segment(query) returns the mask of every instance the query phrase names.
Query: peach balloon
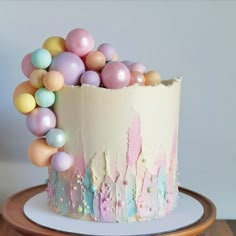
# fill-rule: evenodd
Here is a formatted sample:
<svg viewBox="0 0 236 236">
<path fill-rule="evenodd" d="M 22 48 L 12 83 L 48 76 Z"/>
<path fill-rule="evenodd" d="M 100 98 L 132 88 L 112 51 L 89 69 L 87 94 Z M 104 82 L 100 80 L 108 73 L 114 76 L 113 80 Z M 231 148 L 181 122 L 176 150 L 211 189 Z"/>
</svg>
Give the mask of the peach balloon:
<svg viewBox="0 0 236 236">
<path fill-rule="evenodd" d="M 26 80 L 28 81 L 25 81 L 19 84 L 15 89 L 13 94 L 13 98 L 14 104 L 16 99 L 16 98 L 19 94 L 24 93 L 28 93 L 34 96 L 35 93 L 37 89 L 32 86 L 30 82 L 31 81 Z"/>
<path fill-rule="evenodd" d="M 38 138 L 31 143 L 28 148 L 28 156 L 31 162 L 35 165 L 39 167 L 46 167 L 50 165 L 52 155 L 56 153 L 58 149 L 50 146 L 46 143 L 46 139 L 42 138 Z"/>
<path fill-rule="evenodd" d="M 35 88 L 39 88 L 43 87 L 43 77 L 47 72 L 46 70 L 42 69 L 36 69 L 30 74 L 29 78 L 31 85 Z"/>
<path fill-rule="evenodd" d="M 161 83 L 161 79 L 160 74 L 159 74 L 155 71 L 148 71 L 148 72 L 144 74 L 145 78 L 145 85 L 149 86 L 149 85 L 153 86 L 158 85 Z"/>
<path fill-rule="evenodd" d="M 97 51 L 93 51 L 89 53 L 86 57 L 85 63 L 87 68 L 90 70 L 99 71 L 104 67 L 106 63 L 106 59 L 104 55 L 101 52 Z"/>
<path fill-rule="evenodd" d="M 137 71 L 131 71 L 130 74 L 131 75 L 129 85 L 137 84 L 142 85 L 146 84 L 145 83 L 145 78 L 143 74 Z"/>
<path fill-rule="evenodd" d="M 46 88 L 50 91 L 57 91 L 61 89 L 63 87 L 64 83 L 64 79 L 63 75 L 60 72 L 52 70 L 50 71 L 44 75 L 43 79 L 43 83 Z"/>
</svg>

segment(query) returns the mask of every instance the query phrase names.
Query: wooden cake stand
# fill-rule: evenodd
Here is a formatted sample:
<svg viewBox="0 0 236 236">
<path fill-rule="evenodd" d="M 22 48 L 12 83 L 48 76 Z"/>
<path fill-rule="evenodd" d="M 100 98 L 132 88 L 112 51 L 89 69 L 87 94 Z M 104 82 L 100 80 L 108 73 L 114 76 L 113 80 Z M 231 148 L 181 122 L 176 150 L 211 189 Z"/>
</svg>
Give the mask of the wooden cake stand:
<svg viewBox="0 0 236 236">
<path fill-rule="evenodd" d="M 46 228 L 34 223 L 27 218 L 24 214 L 23 209 L 25 203 L 31 198 L 37 194 L 38 194 L 46 190 L 46 185 L 40 185 L 22 191 L 17 193 L 12 196 L 4 203 L 3 208 L 3 217 L 8 224 L 17 232 L 22 233 L 17 235 L 43 236 L 61 236 L 76 235 L 74 234 L 60 232 Z M 216 209 L 214 205 L 210 200 L 203 196 L 197 193 L 181 187 L 178 189 L 183 193 L 192 197 L 198 201 L 203 207 L 204 211 L 203 215 L 200 220 L 193 224 L 187 227 L 177 230 L 162 234 L 155 234 L 161 236 L 194 236 L 198 235 L 203 232 L 214 222 L 216 215 Z M 78 235 L 82 235 L 80 234 L 75 234 Z"/>
</svg>

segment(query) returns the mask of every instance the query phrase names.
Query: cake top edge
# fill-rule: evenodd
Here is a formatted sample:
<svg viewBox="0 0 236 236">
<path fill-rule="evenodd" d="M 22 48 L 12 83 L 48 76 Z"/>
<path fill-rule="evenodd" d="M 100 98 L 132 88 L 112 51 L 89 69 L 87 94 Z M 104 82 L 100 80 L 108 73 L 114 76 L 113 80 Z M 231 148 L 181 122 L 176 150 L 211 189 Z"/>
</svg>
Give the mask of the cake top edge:
<svg viewBox="0 0 236 236">
<path fill-rule="evenodd" d="M 116 91 L 138 89 L 146 90 L 151 89 L 155 89 L 160 88 L 158 89 L 165 88 L 163 89 L 167 88 L 165 89 L 171 88 L 176 85 L 179 84 L 181 84 L 182 78 L 183 77 L 174 77 L 174 78 L 162 80 L 160 84 L 156 85 L 148 86 L 140 86 L 139 84 L 135 84 L 131 86 L 125 87 L 118 89 L 113 90 L 109 89 L 109 90 L 103 87 L 99 87 L 88 84 L 84 84 L 80 86 L 69 85 L 65 85 L 64 84 L 63 89 L 92 89 L 110 91 Z"/>
</svg>

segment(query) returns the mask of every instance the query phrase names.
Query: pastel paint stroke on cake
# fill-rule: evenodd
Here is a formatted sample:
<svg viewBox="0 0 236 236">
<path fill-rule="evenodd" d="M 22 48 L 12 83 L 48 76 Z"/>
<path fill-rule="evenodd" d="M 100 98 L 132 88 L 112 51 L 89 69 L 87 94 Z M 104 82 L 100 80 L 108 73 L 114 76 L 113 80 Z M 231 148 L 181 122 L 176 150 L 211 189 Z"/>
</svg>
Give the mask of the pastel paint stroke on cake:
<svg viewBox="0 0 236 236">
<path fill-rule="evenodd" d="M 84 178 L 82 181 L 84 187 L 83 196 L 84 205 L 85 207 L 84 212 L 87 216 L 87 214 L 94 215 L 93 205 L 94 193 L 92 186 L 92 182 L 91 171 L 89 167 L 86 170 Z"/>
<path fill-rule="evenodd" d="M 103 183 L 102 183 L 100 195 L 100 202 L 101 218 L 103 221 L 110 222 L 115 222 L 116 220 L 116 186 L 109 176 L 106 176 Z"/>
<path fill-rule="evenodd" d="M 60 176 L 64 179 L 64 185 L 70 185 L 70 189 L 54 184 L 58 191 L 71 191 L 66 205 L 68 214 L 80 219 L 108 222 L 119 222 L 142 221 L 160 218 L 172 210 L 176 204 L 178 198 L 177 171 L 177 132 L 176 125 L 178 109 L 171 110 L 172 104 L 178 104 L 178 95 L 179 85 L 178 80 L 174 80 L 170 86 L 161 85 L 157 87 L 138 87 L 126 88 L 115 91 L 94 88 L 87 86 L 73 88 L 65 87 L 58 94 L 60 100 L 65 99 L 71 106 L 66 108 L 66 113 L 62 104 L 56 104 L 55 111 L 60 118 L 59 123 L 68 134 L 73 135 L 73 130 L 76 130 L 73 140 L 68 140 L 64 150 L 72 155 L 74 166 Z M 71 123 L 72 112 L 78 123 Z M 52 182 L 63 181 L 63 179 L 51 179 Z M 52 202 L 55 197 L 55 193 L 49 196 Z M 104 100 L 110 100 L 108 104 L 104 104 Z M 168 94 L 172 92 L 174 95 L 170 98 Z M 73 147 L 74 143 L 78 143 L 78 147 Z M 58 212 L 62 208 L 55 207 Z M 109 117 L 103 115 L 109 113 Z M 81 193 L 81 197 L 75 195 Z M 77 179 L 81 182 L 76 184 Z M 139 204 L 144 205 L 142 209 Z M 81 190 L 78 187 L 81 183 Z M 112 104 L 116 104 L 115 109 Z M 96 122 L 93 121 L 96 116 Z M 74 187 L 78 188 L 76 192 Z"/>
<path fill-rule="evenodd" d="M 128 145 L 127 156 L 127 160 L 128 166 L 132 167 L 136 163 L 141 152 L 141 142 L 142 144 L 141 137 L 140 116 L 136 114 L 133 122 L 128 132 Z"/>
</svg>

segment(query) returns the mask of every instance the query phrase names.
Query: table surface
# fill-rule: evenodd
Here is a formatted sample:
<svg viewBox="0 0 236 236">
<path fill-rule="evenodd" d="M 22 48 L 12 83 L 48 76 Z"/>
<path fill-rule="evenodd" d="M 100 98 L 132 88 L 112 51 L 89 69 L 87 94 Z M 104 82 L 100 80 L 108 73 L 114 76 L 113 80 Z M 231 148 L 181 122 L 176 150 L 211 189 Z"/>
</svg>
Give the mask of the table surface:
<svg viewBox="0 0 236 236">
<path fill-rule="evenodd" d="M 3 217 L 8 224 L 14 229 L 18 232 L 24 235 L 39 236 L 67 236 L 72 234 L 60 232 L 42 227 L 34 223 L 27 218 L 25 216 L 23 212 L 23 206 L 30 198 L 46 189 L 46 185 L 40 185 L 22 191 L 17 193 L 12 196 L 4 203 L 3 208 Z M 174 232 L 170 232 L 163 234 L 158 234 L 158 236 L 194 236 L 199 234 L 203 232 L 215 221 L 216 213 L 216 209 L 214 205 L 208 198 L 190 190 L 180 187 L 179 190 L 183 193 L 188 195 L 194 198 L 199 201 L 202 205 L 204 209 L 204 213 L 202 217 L 199 221 L 192 225 Z M 20 235 L 19 233 L 15 235 Z"/>
</svg>

